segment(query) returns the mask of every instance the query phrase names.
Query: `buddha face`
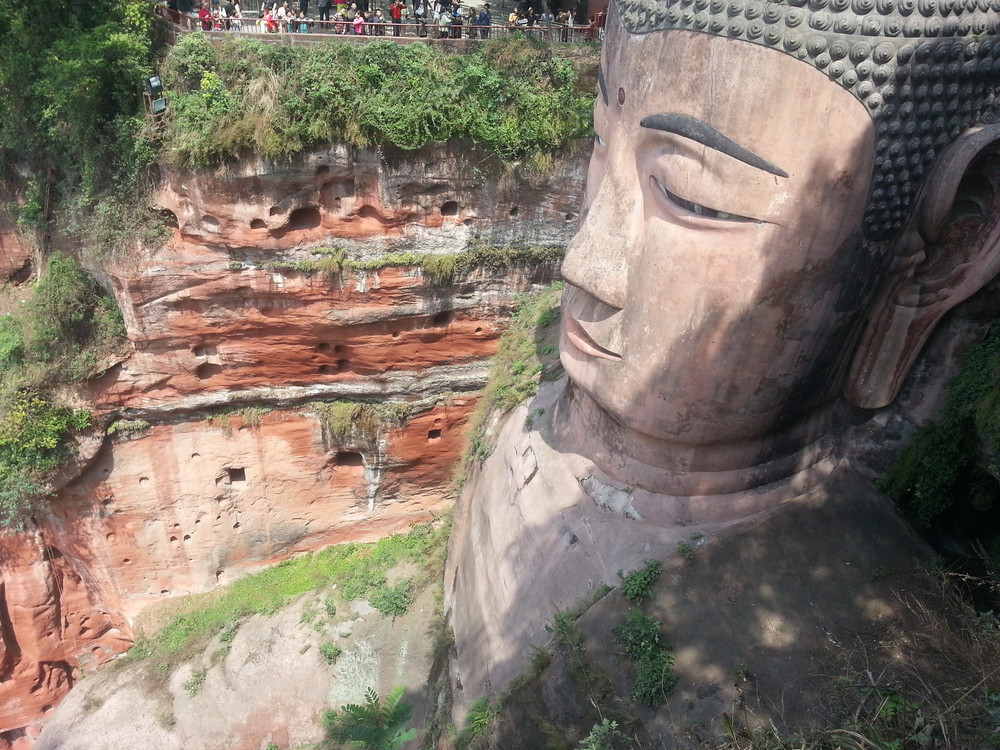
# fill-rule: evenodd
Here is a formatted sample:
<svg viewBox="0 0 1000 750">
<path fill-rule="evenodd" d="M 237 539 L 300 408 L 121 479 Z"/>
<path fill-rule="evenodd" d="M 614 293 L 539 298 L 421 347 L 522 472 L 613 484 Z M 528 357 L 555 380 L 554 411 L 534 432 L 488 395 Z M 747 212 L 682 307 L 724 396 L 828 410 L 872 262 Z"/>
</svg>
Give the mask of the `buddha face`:
<svg viewBox="0 0 1000 750">
<path fill-rule="evenodd" d="M 861 229 L 874 152 L 873 122 L 858 101 L 814 68 L 779 52 L 736 40 L 678 30 L 639 35 L 624 32 L 613 13 L 604 48 L 595 114 L 595 143 L 590 165 L 582 225 L 564 260 L 562 362 L 570 378 L 614 420 L 645 435 L 695 446 L 754 439 L 793 424 L 831 401 L 839 391 L 867 309 L 886 270 L 886 249 L 863 241 Z"/>
</svg>

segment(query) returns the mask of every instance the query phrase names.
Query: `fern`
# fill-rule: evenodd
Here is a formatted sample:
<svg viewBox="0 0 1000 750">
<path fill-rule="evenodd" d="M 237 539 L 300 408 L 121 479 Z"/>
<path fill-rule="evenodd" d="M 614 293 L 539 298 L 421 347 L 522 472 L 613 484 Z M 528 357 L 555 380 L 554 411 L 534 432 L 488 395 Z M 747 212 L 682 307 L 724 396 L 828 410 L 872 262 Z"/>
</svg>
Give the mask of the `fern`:
<svg viewBox="0 0 1000 750">
<path fill-rule="evenodd" d="M 328 738 L 337 742 L 348 742 L 368 750 L 398 750 L 407 742 L 415 738 L 416 730 L 405 727 L 411 718 L 412 706 L 402 700 L 404 689 L 399 685 L 382 701 L 374 688 L 369 687 L 366 691 L 364 704 L 347 704 L 338 711 L 327 711 L 323 717 L 323 724 L 327 731 Z"/>
</svg>

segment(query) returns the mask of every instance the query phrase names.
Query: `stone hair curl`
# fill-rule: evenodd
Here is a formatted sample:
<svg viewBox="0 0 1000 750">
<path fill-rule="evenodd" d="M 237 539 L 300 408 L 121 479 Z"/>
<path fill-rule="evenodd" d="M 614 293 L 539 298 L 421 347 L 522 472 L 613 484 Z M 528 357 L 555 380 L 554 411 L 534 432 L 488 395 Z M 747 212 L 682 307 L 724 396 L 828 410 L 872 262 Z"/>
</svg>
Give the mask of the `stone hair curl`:
<svg viewBox="0 0 1000 750">
<path fill-rule="evenodd" d="M 864 233 L 869 239 L 880 240 L 893 236 L 906 223 L 914 200 L 936 155 L 970 126 L 1000 121 L 1000 0 L 788 0 L 782 3 L 765 0 L 617 0 L 615 4 L 624 29 L 636 35 L 677 28 L 742 40 L 784 52 L 815 67 L 850 92 L 863 104 L 876 125 L 876 145 L 872 181 L 864 222 Z"/>
</svg>

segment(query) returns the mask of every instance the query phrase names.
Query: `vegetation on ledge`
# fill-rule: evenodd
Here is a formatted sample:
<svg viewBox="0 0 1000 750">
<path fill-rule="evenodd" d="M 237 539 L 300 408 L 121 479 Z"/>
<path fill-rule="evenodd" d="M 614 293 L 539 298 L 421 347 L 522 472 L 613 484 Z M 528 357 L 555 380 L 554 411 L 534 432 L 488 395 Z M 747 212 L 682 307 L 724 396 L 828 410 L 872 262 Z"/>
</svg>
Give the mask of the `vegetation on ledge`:
<svg viewBox="0 0 1000 750">
<path fill-rule="evenodd" d="M 230 38 L 217 50 L 203 34 L 185 34 L 169 51 L 161 70 L 172 97 L 164 143 L 168 160 L 186 167 L 212 167 L 247 151 L 271 159 L 283 158 L 322 143 L 343 142 L 359 146 L 391 145 L 411 150 L 433 141 L 471 139 L 507 161 L 549 154 L 592 133 L 593 91 L 584 90 L 572 61 L 552 56 L 546 45 L 519 37 L 491 40 L 474 54 L 448 54 L 422 43 L 398 45 L 388 41 L 354 45 L 334 41 L 314 47 L 277 46 L 242 37 Z"/>
<path fill-rule="evenodd" d="M 67 455 L 72 434 L 90 425 L 90 413 L 63 405 L 55 393 L 60 385 L 80 381 L 93 373 L 102 359 L 122 346 L 126 330 L 113 299 L 102 294 L 96 284 L 71 257 L 53 255 L 41 280 L 35 285 L 29 298 L 0 320 L 0 528 L 21 528 L 33 512 L 34 502 L 43 495 L 46 474 L 56 468 Z"/>
<path fill-rule="evenodd" d="M 336 613 L 338 601 L 349 602 L 357 599 L 374 597 L 387 589 L 387 572 L 398 564 L 408 562 L 418 567 L 418 574 L 405 582 L 407 599 L 423 587 L 441 579 L 450 523 L 418 523 L 407 533 L 387 537 L 374 544 L 351 543 L 329 547 L 322 551 L 293 558 L 258 573 L 245 576 L 222 588 L 206 594 L 188 597 L 170 605 L 174 611 L 163 627 L 154 632 L 140 634 L 127 656 L 133 661 L 154 659 L 167 670 L 187 659 L 216 635 L 234 632 L 242 618 L 255 614 L 273 614 L 306 593 L 336 586 L 336 592 L 326 595 L 323 607 L 328 617 Z M 319 612 L 311 612 L 304 621 L 311 623 Z M 388 612 L 385 616 L 393 616 L 398 612 Z"/>
<path fill-rule="evenodd" d="M 562 247 L 549 246 L 501 247 L 479 245 L 460 253 L 436 254 L 411 252 L 386 254 L 374 259 L 363 260 L 350 258 L 344 248 L 314 248 L 309 251 L 313 257 L 308 259 L 266 261 L 262 266 L 268 270 L 287 271 L 308 274 L 323 274 L 334 279 L 349 271 L 376 271 L 390 267 L 419 267 L 423 275 L 432 283 L 441 285 L 450 284 L 478 270 L 493 274 L 504 272 L 517 265 L 534 265 L 561 260 L 564 252 Z M 246 269 L 248 265 L 240 261 L 231 261 L 229 270 L 238 271 Z"/>
</svg>

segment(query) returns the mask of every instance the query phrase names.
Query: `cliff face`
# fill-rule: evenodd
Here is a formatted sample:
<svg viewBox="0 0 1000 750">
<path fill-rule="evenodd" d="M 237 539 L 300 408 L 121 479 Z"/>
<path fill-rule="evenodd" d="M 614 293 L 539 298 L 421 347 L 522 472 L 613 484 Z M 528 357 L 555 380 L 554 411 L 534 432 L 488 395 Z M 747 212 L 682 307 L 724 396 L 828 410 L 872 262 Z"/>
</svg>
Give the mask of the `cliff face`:
<svg viewBox="0 0 1000 750">
<path fill-rule="evenodd" d="M 416 265 L 398 265 L 402 253 L 461 253 L 476 244 L 562 246 L 571 236 L 586 165 L 583 155 L 566 157 L 545 179 L 488 175 L 474 149 L 445 144 L 401 154 L 336 147 L 281 166 L 248 161 L 213 174 L 165 173 L 156 200 L 173 229 L 169 243 L 148 259 L 98 268 L 116 293 L 135 352 L 84 388 L 84 398 L 101 425 L 115 424 L 114 435 L 93 439 L 94 454 L 54 496 L 33 533 L 3 538 L 0 595 L 0 747 L 30 745 L 45 717 L 80 674 L 128 648 L 132 638 L 130 623 L 144 606 L 161 598 L 208 590 L 250 569 L 332 543 L 374 539 L 405 528 L 444 508 L 452 465 L 462 449 L 464 430 L 516 293 L 554 279 L 555 262 L 529 262 L 472 270 L 447 283 L 432 283 Z M 333 401 L 396 405 L 381 414 L 375 434 L 338 430 L 324 417 Z M 369 269 L 318 267 L 316 247 L 340 248 Z"/>
</svg>

